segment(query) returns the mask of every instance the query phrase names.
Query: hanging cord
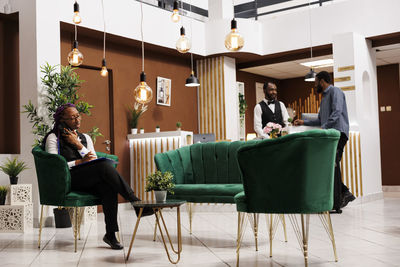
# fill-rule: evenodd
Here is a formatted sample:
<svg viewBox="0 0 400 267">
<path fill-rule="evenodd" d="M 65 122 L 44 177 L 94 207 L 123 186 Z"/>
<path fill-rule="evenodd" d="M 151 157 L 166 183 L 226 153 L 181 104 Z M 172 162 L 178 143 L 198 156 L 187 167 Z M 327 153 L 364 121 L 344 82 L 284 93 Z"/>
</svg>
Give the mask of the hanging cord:
<svg viewBox="0 0 400 267">
<path fill-rule="evenodd" d="M 74 40 L 77 41 L 77 26 L 75 23 L 74 28 L 75 32 L 75 36 Z"/>
<path fill-rule="evenodd" d="M 104 4 L 104 0 L 101 1 L 102 6 L 103 22 L 104 27 L 103 34 L 103 58 L 105 59 L 106 42 L 106 24 L 105 19 Z"/>
<path fill-rule="evenodd" d="M 193 51 L 192 53 L 193 48 L 192 35 L 193 37 L 192 23 L 192 19 L 193 21 L 192 16 L 191 10 L 192 4 L 191 6 L 192 1 L 190 1 L 189 9 L 190 15 L 190 41 L 192 48 L 190 49 L 191 55 L 191 71 L 195 72 L 194 71 L 193 66 Z"/>
<path fill-rule="evenodd" d="M 141 1 L 141 34 L 142 50 L 142 72 L 144 72 L 144 48 L 143 33 L 143 4 Z"/>
<path fill-rule="evenodd" d="M 235 17 L 234 4 L 234 0 L 232 0 L 233 10 L 233 20 Z"/>
<path fill-rule="evenodd" d="M 309 30 L 310 40 L 311 54 L 311 58 L 313 57 L 313 53 L 312 38 L 312 30 L 311 15 L 311 0 L 309 0 Z"/>
</svg>

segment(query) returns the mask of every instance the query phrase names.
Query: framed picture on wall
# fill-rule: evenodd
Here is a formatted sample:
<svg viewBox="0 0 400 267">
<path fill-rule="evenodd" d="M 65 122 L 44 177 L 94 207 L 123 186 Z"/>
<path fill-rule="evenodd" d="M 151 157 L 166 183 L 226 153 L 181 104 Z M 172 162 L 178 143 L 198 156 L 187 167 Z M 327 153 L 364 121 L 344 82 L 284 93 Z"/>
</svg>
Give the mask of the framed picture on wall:
<svg viewBox="0 0 400 267">
<path fill-rule="evenodd" d="M 169 79 L 161 77 L 157 77 L 157 101 L 156 101 L 158 105 L 170 106 L 171 104 L 171 79 Z"/>
</svg>

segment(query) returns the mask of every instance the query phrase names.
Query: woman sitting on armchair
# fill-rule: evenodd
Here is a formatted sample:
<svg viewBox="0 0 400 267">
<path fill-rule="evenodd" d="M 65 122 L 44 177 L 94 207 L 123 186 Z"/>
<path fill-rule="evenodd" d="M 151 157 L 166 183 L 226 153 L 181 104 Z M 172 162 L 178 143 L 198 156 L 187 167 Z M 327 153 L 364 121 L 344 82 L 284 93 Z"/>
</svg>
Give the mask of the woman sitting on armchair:
<svg viewBox="0 0 400 267">
<path fill-rule="evenodd" d="M 118 230 L 117 216 L 118 208 L 118 193 L 122 195 L 126 200 L 132 202 L 140 200 L 135 196 L 133 191 L 114 167 L 110 161 L 100 161 L 93 164 L 86 164 L 75 168 L 71 168 L 93 160 L 97 158 L 94 148 L 92 139 L 86 134 L 78 132 L 81 122 L 81 118 L 79 113 L 74 104 L 68 103 L 59 107 L 54 115 L 54 127 L 45 137 L 43 142 L 46 152 L 54 154 L 59 154 L 65 158 L 70 169 L 72 190 L 91 193 L 99 197 L 102 203 L 106 227 L 106 233 L 102 240 L 114 249 L 122 249 L 123 247 L 116 239 L 115 234 Z M 143 209 L 142 217 L 153 214 L 152 209 Z M 138 208 L 136 212 L 138 215 Z"/>
</svg>

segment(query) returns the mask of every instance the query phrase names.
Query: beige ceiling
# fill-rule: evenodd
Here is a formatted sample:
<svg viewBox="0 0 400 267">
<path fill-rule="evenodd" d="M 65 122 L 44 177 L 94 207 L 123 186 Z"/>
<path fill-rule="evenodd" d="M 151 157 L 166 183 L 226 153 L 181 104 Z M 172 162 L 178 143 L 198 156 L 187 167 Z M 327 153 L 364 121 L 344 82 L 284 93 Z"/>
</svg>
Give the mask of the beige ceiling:
<svg viewBox="0 0 400 267">
<path fill-rule="evenodd" d="M 301 77 L 306 75 L 309 70 L 309 68 L 302 65 L 300 63 L 317 60 L 324 59 L 332 58 L 332 55 L 325 55 L 327 56 L 315 57 L 312 58 L 279 63 L 241 69 L 243 71 L 251 73 L 269 77 L 277 79 L 284 79 Z M 385 46 L 377 48 L 376 59 L 377 66 L 391 64 L 400 63 L 400 44 L 393 45 Z M 316 72 L 323 71 L 333 72 L 333 67 L 326 67 L 324 68 L 319 68 L 315 69 Z"/>
</svg>

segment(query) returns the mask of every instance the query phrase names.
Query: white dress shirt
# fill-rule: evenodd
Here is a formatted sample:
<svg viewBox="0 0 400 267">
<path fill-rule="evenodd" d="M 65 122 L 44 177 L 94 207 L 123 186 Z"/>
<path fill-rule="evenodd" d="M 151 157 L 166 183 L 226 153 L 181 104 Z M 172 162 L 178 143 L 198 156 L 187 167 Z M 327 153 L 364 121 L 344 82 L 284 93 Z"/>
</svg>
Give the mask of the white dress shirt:
<svg viewBox="0 0 400 267">
<path fill-rule="evenodd" d="M 58 154 L 57 136 L 53 133 L 51 133 L 47 138 L 46 140 L 45 147 L 46 152 L 53 154 Z M 92 139 L 89 135 L 83 133 L 86 139 L 87 143 L 87 147 L 83 146 L 82 150 L 77 150 L 81 156 L 83 158 L 87 153 L 92 152 L 97 159 Z M 71 161 L 67 163 L 69 168 L 75 166 L 75 161 Z M 78 139 L 80 141 L 79 136 Z"/>
<path fill-rule="evenodd" d="M 254 109 L 254 130 L 257 134 L 258 137 L 263 139 L 265 138 L 269 138 L 269 135 L 263 132 L 262 123 L 262 109 L 260 105 L 261 104 L 257 104 Z M 279 101 L 281 109 L 283 122 L 287 125 L 288 125 L 288 120 L 289 116 L 286 108 L 284 104 L 280 101 Z M 274 114 L 275 112 L 275 103 L 271 104 L 268 105 L 268 100 L 264 99 L 263 100 Z"/>
</svg>

